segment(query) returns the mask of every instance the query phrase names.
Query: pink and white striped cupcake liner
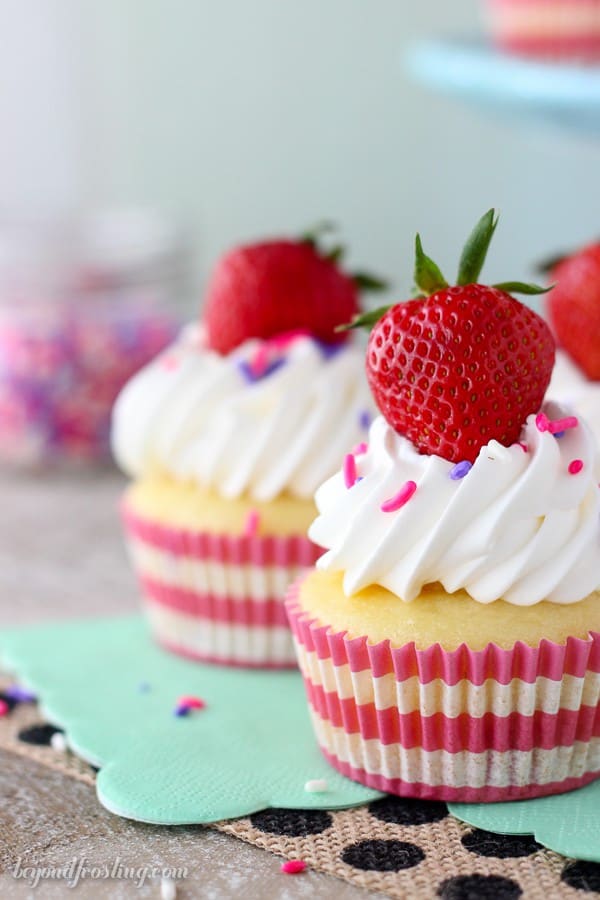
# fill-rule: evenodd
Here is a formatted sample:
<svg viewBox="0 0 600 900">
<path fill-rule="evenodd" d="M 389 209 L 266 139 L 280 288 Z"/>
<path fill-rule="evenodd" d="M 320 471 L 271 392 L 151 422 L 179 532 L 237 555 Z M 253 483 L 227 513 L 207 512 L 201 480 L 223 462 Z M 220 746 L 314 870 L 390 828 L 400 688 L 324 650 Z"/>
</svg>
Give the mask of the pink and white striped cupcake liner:
<svg viewBox="0 0 600 900">
<path fill-rule="evenodd" d="M 163 646 L 176 654 L 203 661 L 238 666 L 283 668 L 296 666 L 296 659 L 283 601 L 287 588 L 305 568 L 313 566 L 321 551 L 304 536 L 236 536 L 172 527 L 141 517 L 124 503 L 122 513 L 131 558 L 139 580 L 149 621 L 156 640 Z"/>
<path fill-rule="evenodd" d="M 486 20 L 492 40 L 500 50 L 522 56 L 551 61 L 569 61 L 591 63 L 600 61 L 600 0 L 486 0 Z"/>
<path fill-rule="evenodd" d="M 477 653 L 464 645 L 449 653 L 438 644 L 418 651 L 412 643 L 396 649 L 387 641 L 371 645 L 366 637 L 351 638 L 318 623 L 302 610 L 298 602 L 299 582 L 289 589 L 286 605 L 318 743 L 329 762 L 343 774 L 370 787 L 402 796 L 463 802 L 515 800 L 569 791 L 600 777 L 600 635 L 592 632 L 588 640 L 569 638 L 564 646 L 544 639 L 536 649 L 519 642 L 509 651 L 492 644 Z"/>
</svg>

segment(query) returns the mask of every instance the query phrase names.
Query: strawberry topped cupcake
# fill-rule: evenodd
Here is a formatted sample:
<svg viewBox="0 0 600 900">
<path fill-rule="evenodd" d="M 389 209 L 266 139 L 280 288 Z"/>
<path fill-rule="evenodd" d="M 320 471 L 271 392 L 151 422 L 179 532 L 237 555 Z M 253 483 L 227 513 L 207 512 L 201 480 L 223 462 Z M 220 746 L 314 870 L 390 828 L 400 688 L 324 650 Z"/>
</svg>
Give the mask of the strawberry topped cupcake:
<svg viewBox="0 0 600 900">
<path fill-rule="evenodd" d="M 545 321 L 510 294 L 541 290 L 515 281 L 490 287 L 477 282 L 496 223 L 492 210 L 478 224 L 464 249 L 456 285 L 449 287 L 437 266 L 424 254 L 418 236 L 415 278 L 421 296 L 357 321 L 373 326 L 367 351 L 367 376 L 381 415 L 372 424 L 367 443 L 346 456 L 341 470 L 321 486 L 315 495 L 319 513 L 308 534 L 326 550 L 314 569 L 290 588 L 287 605 L 318 743 L 329 761 L 344 774 L 367 785 L 399 795 L 470 802 L 520 799 L 568 790 L 600 777 L 600 502 L 598 449 L 588 426 L 568 409 L 543 401 L 554 363 L 554 341 Z"/>
<path fill-rule="evenodd" d="M 138 574 L 151 626 L 158 641 L 172 651 L 201 660 L 248 666 L 288 666 L 296 663 L 283 603 L 284 590 L 302 569 L 313 564 L 320 552 L 305 532 L 316 511 L 312 497 L 317 485 L 334 472 L 344 448 L 365 438 L 374 410 L 364 377 L 362 351 L 334 328 L 358 311 L 358 289 L 367 276 L 354 279 L 320 251 L 313 237 L 298 241 L 275 241 L 238 248 L 222 259 L 209 283 L 203 322 L 186 328 L 176 343 L 132 379 L 117 400 L 113 417 L 113 450 L 119 465 L 134 481 L 124 497 L 123 514 L 133 562 Z"/>
</svg>

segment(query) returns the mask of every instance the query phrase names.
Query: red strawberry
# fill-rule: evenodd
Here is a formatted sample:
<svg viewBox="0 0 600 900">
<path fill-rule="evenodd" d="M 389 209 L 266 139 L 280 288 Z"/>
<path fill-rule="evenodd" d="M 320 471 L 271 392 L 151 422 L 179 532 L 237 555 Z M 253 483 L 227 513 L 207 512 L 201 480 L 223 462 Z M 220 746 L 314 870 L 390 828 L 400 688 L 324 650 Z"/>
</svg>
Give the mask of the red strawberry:
<svg viewBox="0 0 600 900">
<path fill-rule="evenodd" d="M 547 307 L 552 326 L 559 342 L 590 379 L 600 380 L 600 242 L 589 246 L 577 253 L 560 261 L 550 269 L 550 278 L 556 285 L 548 298 Z"/>
<path fill-rule="evenodd" d="M 368 342 L 366 367 L 369 384 L 380 411 L 394 429 L 408 438 L 421 453 L 438 455 L 452 461 L 474 461 L 482 447 L 494 438 L 506 446 L 518 441 L 522 425 L 529 414 L 538 412 L 554 365 L 554 341 L 547 325 L 537 314 L 508 294 L 509 290 L 536 294 L 544 289 L 516 282 L 490 287 L 476 283 L 495 227 L 493 209 L 479 221 L 463 252 L 456 286 L 449 287 L 437 266 L 423 252 L 417 235 L 415 281 L 423 293 L 417 298 L 362 317 L 355 324 L 375 323 Z"/>
<path fill-rule="evenodd" d="M 338 264 L 341 254 L 341 247 L 326 255 L 319 253 L 314 234 L 300 240 L 275 240 L 234 248 L 218 262 L 207 288 L 204 316 L 209 346 L 220 353 L 228 353 L 248 338 L 254 337 L 265 338 L 303 328 L 324 342 L 337 343 L 346 339 L 346 335 L 335 331 L 336 327 L 357 313 L 360 288 L 375 289 L 384 285 L 369 276 L 344 274 Z"/>
</svg>

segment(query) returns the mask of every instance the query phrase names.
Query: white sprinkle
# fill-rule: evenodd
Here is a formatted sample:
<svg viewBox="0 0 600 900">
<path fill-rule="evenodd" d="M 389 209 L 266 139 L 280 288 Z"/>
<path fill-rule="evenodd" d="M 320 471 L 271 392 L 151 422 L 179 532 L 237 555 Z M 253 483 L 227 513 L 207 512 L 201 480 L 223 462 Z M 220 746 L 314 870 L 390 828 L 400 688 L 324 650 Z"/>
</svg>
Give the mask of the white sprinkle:
<svg viewBox="0 0 600 900">
<path fill-rule="evenodd" d="M 305 791 L 311 793 L 323 793 L 328 791 L 328 784 L 327 780 L 323 779 L 311 779 L 306 782 L 304 788 Z"/>
<path fill-rule="evenodd" d="M 175 900 L 177 892 L 177 886 L 175 881 L 167 877 L 163 877 L 161 880 L 160 892 L 161 900 Z"/>
<path fill-rule="evenodd" d="M 62 732 L 55 732 L 51 737 L 50 742 L 51 746 L 55 751 L 60 752 L 66 752 L 68 749 L 68 745 L 65 736 Z"/>
</svg>

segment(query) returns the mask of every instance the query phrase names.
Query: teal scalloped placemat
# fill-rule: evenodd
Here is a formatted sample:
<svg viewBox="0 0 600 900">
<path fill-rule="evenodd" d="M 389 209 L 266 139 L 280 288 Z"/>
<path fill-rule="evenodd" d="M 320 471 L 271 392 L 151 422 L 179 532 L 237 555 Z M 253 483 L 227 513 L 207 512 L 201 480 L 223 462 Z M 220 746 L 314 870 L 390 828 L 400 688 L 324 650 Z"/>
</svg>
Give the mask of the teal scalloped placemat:
<svg viewBox="0 0 600 900">
<path fill-rule="evenodd" d="M 335 809 L 361 805 L 382 795 L 340 776 L 323 759 L 314 741 L 300 673 L 233 669 L 192 663 L 160 651 L 152 642 L 142 616 L 71 622 L 0 632 L 0 657 L 2 664 L 38 695 L 45 716 L 65 731 L 72 750 L 100 769 L 96 785 L 101 804 L 120 816 L 157 824 L 199 824 L 244 816 L 268 807 Z M 197 695 L 206 702 L 206 708 L 182 717 L 174 716 L 176 701 L 183 695 Z M 305 783 L 312 779 L 327 779 L 327 792 L 307 793 Z"/>
<path fill-rule="evenodd" d="M 483 830 L 500 834 L 532 834 L 540 844 L 565 856 L 600 863 L 600 779 L 583 788 L 563 794 L 522 801 L 471 804 L 449 803 L 448 808 L 458 819 Z"/>
</svg>

